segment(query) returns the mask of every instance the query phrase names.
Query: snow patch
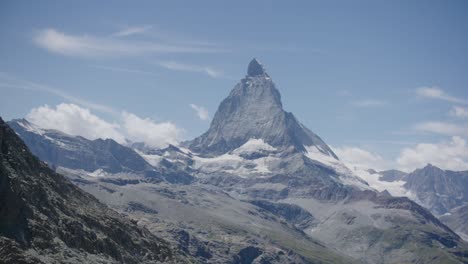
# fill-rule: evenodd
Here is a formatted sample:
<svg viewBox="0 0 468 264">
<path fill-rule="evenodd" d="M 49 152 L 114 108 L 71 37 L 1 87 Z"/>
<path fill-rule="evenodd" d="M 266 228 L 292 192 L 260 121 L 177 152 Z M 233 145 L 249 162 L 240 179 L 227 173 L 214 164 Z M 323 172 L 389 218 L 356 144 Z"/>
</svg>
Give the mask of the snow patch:
<svg viewBox="0 0 468 264">
<path fill-rule="evenodd" d="M 368 169 L 356 166 L 352 166 L 351 168 L 355 175 L 356 175 L 365 181 L 373 188 L 379 191 L 387 190 L 392 196 L 408 196 L 406 197 L 412 196 L 408 192 L 403 186 L 405 183 L 405 181 L 395 181 L 393 182 L 381 181 L 380 178 L 382 175 L 378 173 L 370 173 Z"/>
<path fill-rule="evenodd" d="M 88 172 L 88 176 L 96 178 L 102 177 L 106 177 L 110 175 L 110 174 L 106 172 L 102 169 L 98 169 L 93 172 L 89 173 Z"/>
<path fill-rule="evenodd" d="M 232 153 L 237 154 L 248 153 L 252 153 L 260 151 L 274 151 L 277 149 L 265 142 L 264 141 L 263 139 L 258 139 L 252 138 L 248 140 L 248 141 L 238 148 L 232 151 Z"/>
<path fill-rule="evenodd" d="M 163 157 L 159 155 L 147 154 L 144 153 L 136 149 L 133 150 L 138 154 L 147 162 L 151 165 L 153 166 L 157 166 L 161 161 L 163 158 Z"/>
<path fill-rule="evenodd" d="M 263 175 L 271 172 L 268 167 L 269 163 L 278 159 L 274 157 L 263 157 L 258 159 L 252 160 L 247 160 L 235 154 L 228 153 L 216 157 L 210 158 L 205 158 L 196 156 L 192 157 L 195 162 L 193 166 L 194 169 L 202 171 L 206 173 L 223 172 L 231 174 L 241 177 L 246 178 L 250 176 L 256 176 L 259 174 Z"/>
<path fill-rule="evenodd" d="M 43 134 L 44 136 L 44 130 L 41 129 L 37 126 L 25 120 L 21 120 L 21 121 L 16 122 L 26 130 L 26 131 L 34 133 L 42 136 Z"/>
<path fill-rule="evenodd" d="M 307 152 L 304 154 L 310 159 L 316 161 L 334 170 L 339 176 L 340 180 L 343 184 L 358 187 L 359 189 L 366 190 L 370 188 L 361 178 L 357 176 L 344 164 L 329 153 L 325 152 L 322 148 L 315 146 L 305 146 Z"/>
</svg>

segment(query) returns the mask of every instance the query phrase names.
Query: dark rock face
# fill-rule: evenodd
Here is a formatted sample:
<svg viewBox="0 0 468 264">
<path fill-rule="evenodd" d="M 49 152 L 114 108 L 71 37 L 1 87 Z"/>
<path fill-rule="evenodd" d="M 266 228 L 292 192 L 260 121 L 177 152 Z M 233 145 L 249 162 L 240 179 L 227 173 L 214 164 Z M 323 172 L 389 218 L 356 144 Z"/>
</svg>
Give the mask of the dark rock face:
<svg viewBox="0 0 468 264">
<path fill-rule="evenodd" d="M 241 250 L 239 252 L 236 256 L 232 263 L 235 264 L 252 264 L 254 260 L 262 254 L 262 250 L 258 248 L 251 246 L 244 248 Z"/>
<path fill-rule="evenodd" d="M 248 76 L 254 77 L 255 76 L 266 74 L 266 72 L 263 66 L 259 61 L 254 58 L 250 63 L 249 63 L 247 72 Z"/>
<path fill-rule="evenodd" d="M 293 224 L 299 228 L 304 229 L 312 224 L 314 220 L 314 218 L 309 212 L 294 204 L 276 203 L 265 200 L 254 200 L 249 202 L 275 215 L 283 218 L 287 221 Z"/>
<path fill-rule="evenodd" d="M 416 194 L 418 198 L 426 208 L 430 209 L 434 213 L 440 215 L 447 213 L 451 209 L 463 205 L 464 203 L 468 203 L 468 171 L 454 172 L 456 171 L 443 170 L 430 164 L 425 167 L 414 171 L 406 176 L 406 183 L 404 187 Z"/>
<path fill-rule="evenodd" d="M 206 261 L 212 258 L 213 257 L 210 251 L 209 247 L 195 237 L 189 234 L 187 231 L 183 230 L 178 230 L 176 236 L 178 240 L 179 248 L 183 251 L 195 257 L 203 260 Z"/>
<path fill-rule="evenodd" d="M 318 145 L 325 152 L 336 157 L 328 146 L 316 135 L 296 120 L 293 114 L 283 111 L 280 94 L 260 63 L 254 59 L 248 66 L 248 75 L 237 84 L 226 99 L 222 101 L 207 132 L 187 144 L 191 150 L 209 156 L 222 154 L 237 148 L 252 138 L 262 139 L 270 145 L 283 149 L 289 148 L 293 151 L 305 151 L 304 146 Z"/>
<path fill-rule="evenodd" d="M 409 174 L 398 170 L 385 170 L 387 171 L 383 171 L 377 172 L 382 175 L 379 179 L 383 181 L 391 182 L 403 180 L 403 181 L 406 180 L 406 176 Z"/>
<path fill-rule="evenodd" d="M 26 146 L 15 133 L 0 118 L 0 198 L 0 263 L 32 263 L 37 258 L 47 262 L 75 262 L 79 263 L 88 262 L 117 263 L 151 263 L 169 261 L 174 261 L 174 255 L 167 243 L 145 230 L 140 228 L 99 202 L 92 196 L 82 191 L 61 175 L 56 173 L 30 153 Z"/>
<path fill-rule="evenodd" d="M 42 134 L 38 134 L 26 128 L 35 126 L 23 118 L 19 120 L 13 120 L 8 123 L 22 139 L 27 145 L 33 154 L 39 157 L 52 166 L 59 166 L 74 169 L 81 169 L 92 172 L 98 169 L 102 169 L 107 172 L 113 173 L 125 171 L 130 172 L 139 172 L 147 170 L 151 167 L 144 159 L 133 150 L 127 147 L 121 145 L 111 139 L 105 139 L 90 140 L 77 136 L 71 136 L 55 130 L 41 130 Z"/>
</svg>

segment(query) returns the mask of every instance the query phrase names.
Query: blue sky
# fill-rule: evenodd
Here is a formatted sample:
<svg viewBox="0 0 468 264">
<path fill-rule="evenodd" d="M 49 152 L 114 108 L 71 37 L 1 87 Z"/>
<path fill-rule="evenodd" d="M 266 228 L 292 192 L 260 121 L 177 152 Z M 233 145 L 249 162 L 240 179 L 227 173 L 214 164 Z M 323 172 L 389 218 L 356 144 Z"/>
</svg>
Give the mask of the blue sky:
<svg viewBox="0 0 468 264">
<path fill-rule="evenodd" d="M 468 169 L 468 151 L 465 143 L 468 132 L 468 3 L 464 1 L 245 1 L 147 1 L 131 2 L 61 1 L 1 1 L 0 7 L 0 115 L 6 120 L 28 116 L 39 119 L 44 115 L 65 117 L 57 111 L 80 111 L 88 108 L 90 118 L 84 117 L 84 121 L 103 122 L 104 132 L 134 123 L 125 122 L 122 112 L 143 126 L 148 125 L 157 132 L 163 130 L 158 137 L 125 132 L 125 136 L 157 142 L 168 136 L 173 140 L 191 139 L 205 131 L 218 105 L 245 73 L 248 62 L 254 57 L 258 58 L 266 67 L 281 93 L 284 107 L 336 149 L 350 163 L 409 169 L 428 162 L 450 169 Z M 97 136 L 102 132 L 74 130 L 78 134 Z M 81 109 L 69 108 L 55 108 L 61 103 L 78 105 Z M 62 122 L 52 120 L 56 127 Z"/>
</svg>

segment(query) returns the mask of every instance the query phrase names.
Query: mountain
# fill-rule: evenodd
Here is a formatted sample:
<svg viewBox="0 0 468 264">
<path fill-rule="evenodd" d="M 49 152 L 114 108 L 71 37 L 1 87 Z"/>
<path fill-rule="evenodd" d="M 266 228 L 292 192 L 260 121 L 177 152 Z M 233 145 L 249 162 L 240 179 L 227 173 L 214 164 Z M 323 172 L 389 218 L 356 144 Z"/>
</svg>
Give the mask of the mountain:
<svg viewBox="0 0 468 264">
<path fill-rule="evenodd" d="M 247 76 L 236 85 L 227 98 L 222 101 L 207 132 L 187 144 L 192 151 L 210 156 L 222 154 L 240 147 L 250 139 L 261 139 L 266 143 L 276 148 L 285 149 L 292 151 L 305 151 L 305 147 L 316 146 L 325 154 L 336 158 L 336 156 L 328 146 L 316 135 L 296 120 L 292 113 L 286 112 L 282 109 L 281 97 L 272 80 L 266 72 L 263 66 L 254 58 L 248 65 Z"/>
<path fill-rule="evenodd" d="M 76 170 L 83 170 L 90 173 L 96 177 L 104 175 L 120 174 L 126 176 L 124 181 L 135 181 L 136 179 L 151 182 L 167 181 L 174 183 L 189 183 L 193 181 L 193 178 L 175 164 L 168 162 L 166 157 L 161 158 L 157 167 L 150 164 L 154 161 L 150 159 L 145 159 L 145 155 L 139 151 L 144 147 L 137 144 L 134 148 L 122 145 L 111 139 L 101 139 L 91 140 L 78 136 L 70 135 L 60 131 L 41 128 L 25 119 L 17 119 L 8 122 L 8 125 L 17 133 L 30 149 L 32 153 L 48 164 L 54 169 L 61 168 Z M 119 181 L 119 179 L 109 179 L 107 180 Z"/>
<path fill-rule="evenodd" d="M 283 110 L 279 92 L 261 64 L 255 59 L 249 63 L 246 77 L 241 80 L 221 104 L 207 132 L 191 141 L 161 149 L 149 149 L 136 145 L 132 146 L 154 169 L 165 172 L 160 168 L 172 168 L 175 175 L 183 174 L 192 177 L 190 181 L 184 182 L 129 180 L 125 173 L 96 174 L 82 169 L 58 168 L 73 182 L 112 208 L 142 224 L 155 234 L 179 245 L 180 249 L 201 263 L 455 263 L 468 262 L 468 245 L 456 234 L 424 208 L 405 197 L 392 197 L 388 192 L 375 189 L 339 160 L 325 142 L 299 122 L 292 114 Z"/>
<path fill-rule="evenodd" d="M 146 170 L 150 170 L 151 166 L 138 154 L 134 150 L 121 145 L 111 139 L 102 139 L 90 140 L 77 136 L 72 136 L 56 130 L 42 129 L 24 119 L 18 119 L 7 122 L 23 140 L 28 146 L 32 153 L 51 165 L 64 167 L 74 169 L 81 169 L 92 172 L 100 169 L 112 173 L 120 172 L 124 171 L 129 172 L 141 172 Z"/>
<path fill-rule="evenodd" d="M 181 257 L 176 257 L 168 243 L 136 225 L 109 208 L 87 193 L 81 190 L 61 175 L 54 172 L 45 164 L 32 155 L 26 146 L 9 126 L 0 117 L 0 198 L 0 263 L 142 263 L 179 262 L 185 260 Z"/>
<path fill-rule="evenodd" d="M 416 198 L 420 203 L 433 212 L 438 215 L 442 215 L 448 212 L 452 209 L 468 203 L 468 171 L 461 171 L 459 172 L 447 170 L 443 170 L 435 166 L 429 164 L 425 167 L 414 171 L 406 176 L 406 182 L 404 187 L 408 190 L 416 195 Z"/>
<path fill-rule="evenodd" d="M 355 170 L 360 177 L 368 182 L 372 187 L 382 191 L 385 190 L 396 196 L 404 196 L 409 198 L 431 211 L 435 215 L 445 224 L 451 228 L 464 239 L 468 241 L 468 229 L 464 227 L 468 220 L 468 202 L 467 198 L 468 184 L 468 171 L 456 171 L 444 170 L 430 164 L 423 168 L 417 169 L 410 173 L 407 173 L 396 170 L 390 170 L 377 172 L 373 170 Z"/>
<path fill-rule="evenodd" d="M 338 199 L 343 197 L 354 188 L 368 188 L 367 184 L 354 175 L 351 171 L 344 166 L 326 143 L 297 120 L 294 115 L 283 110 L 280 94 L 275 85 L 263 66 L 258 60 L 254 59 L 248 65 L 247 74 L 232 90 L 226 99 L 221 102 L 208 130 L 202 135 L 182 145 L 187 148 L 185 152 L 192 154 L 193 166 L 193 174 L 207 182 L 223 184 L 225 177 L 231 177 L 228 181 L 237 181 L 249 186 L 262 179 L 275 177 L 275 183 L 290 184 L 294 181 L 295 188 L 290 188 L 288 192 L 309 193 L 319 197 L 334 197 Z M 274 195 L 275 190 L 265 190 Z M 283 196 L 280 192 L 276 196 Z"/>
</svg>

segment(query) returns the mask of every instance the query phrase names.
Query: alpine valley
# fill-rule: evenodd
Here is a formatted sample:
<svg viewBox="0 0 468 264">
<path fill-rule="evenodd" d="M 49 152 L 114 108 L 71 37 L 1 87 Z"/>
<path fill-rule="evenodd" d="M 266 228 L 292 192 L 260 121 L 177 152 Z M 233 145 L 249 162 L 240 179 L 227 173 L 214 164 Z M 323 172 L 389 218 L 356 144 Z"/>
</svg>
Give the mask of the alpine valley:
<svg viewBox="0 0 468 264">
<path fill-rule="evenodd" d="M 196 139 L 157 149 L 139 142 L 118 143 L 111 139 L 91 140 L 59 131 L 41 128 L 25 119 L 0 122 L 0 183 L 0 262 L 7 263 L 261 263 L 468 263 L 468 202 L 468 172 L 445 171 L 430 165 L 410 173 L 393 170 L 377 172 L 369 168 L 348 168 L 324 141 L 298 121 L 293 114 L 283 109 L 280 93 L 262 64 L 254 58 L 248 65 L 247 74 L 221 103 L 207 131 Z"/>
</svg>

